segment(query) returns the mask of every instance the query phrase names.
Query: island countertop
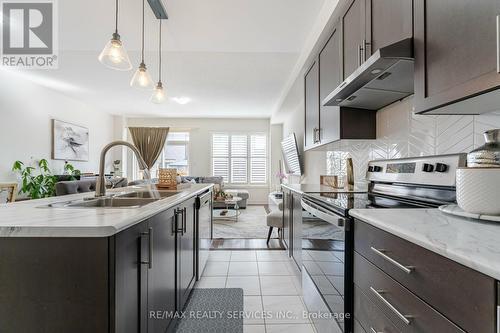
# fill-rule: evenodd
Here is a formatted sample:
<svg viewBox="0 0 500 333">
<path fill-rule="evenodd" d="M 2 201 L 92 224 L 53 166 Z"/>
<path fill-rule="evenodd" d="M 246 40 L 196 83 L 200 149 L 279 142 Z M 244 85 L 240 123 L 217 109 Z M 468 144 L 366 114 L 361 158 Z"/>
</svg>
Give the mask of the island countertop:
<svg viewBox="0 0 500 333">
<path fill-rule="evenodd" d="M 436 209 L 354 209 L 349 211 L 350 215 L 374 226 L 450 259 L 500 281 L 500 223 L 482 221 L 448 215 Z"/>
<path fill-rule="evenodd" d="M 177 194 L 137 208 L 54 208 L 46 206 L 53 203 L 76 200 L 92 197 L 94 192 L 70 195 L 36 200 L 32 200 L 0 205 L 0 237 L 109 237 L 142 221 L 151 217 L 160 212 L 175 206 L 190 198 L 202 193 L 213 187 L 213 184 L 190 184 L 178 190 Z M 109 194 L 133 192 L 147 190 L 141 187 L 128 187 L 108 191 Z"/>
</svg>

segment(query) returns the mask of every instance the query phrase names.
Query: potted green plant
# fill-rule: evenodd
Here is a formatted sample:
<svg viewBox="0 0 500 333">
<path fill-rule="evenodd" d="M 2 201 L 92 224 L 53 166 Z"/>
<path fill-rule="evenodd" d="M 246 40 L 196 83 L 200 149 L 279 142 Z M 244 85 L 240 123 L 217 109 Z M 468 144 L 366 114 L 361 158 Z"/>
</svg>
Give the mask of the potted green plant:
<svg viewBox="0 0 500 333">
<path fill-rule="evenodd" d="M 57 177 L 53 175 L 48 165 L 48 161 L 45 159 L 40 159 L 35 167 L 31 166 L 26 166 L 22 161 L 15 161 L 12 168 L 12 171 L 17 172 L 21 178 L 21 185 L 19 193 L 23 193 L 32 199 L 37 199 L 55 196 L 55 185 L 57 181 Z M 66 163 L 64 167 L 67 174 L 71 175 L 74 180 L 76 175 L 80 174 L 80 171 L 76 169 L 71 164 Z"/>
</svg>

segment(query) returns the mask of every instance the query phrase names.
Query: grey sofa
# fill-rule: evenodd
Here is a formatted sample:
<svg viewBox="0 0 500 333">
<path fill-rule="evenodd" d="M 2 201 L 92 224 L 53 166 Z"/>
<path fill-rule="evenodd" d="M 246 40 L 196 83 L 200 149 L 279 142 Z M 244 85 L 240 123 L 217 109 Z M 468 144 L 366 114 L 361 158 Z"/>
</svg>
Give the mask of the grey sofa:
<svg viewBox="0 0 500 333">
<path fill-rule="evenodd" d="M 196 183 L 209 183 L 217 185 L 221 188 L 224 188 L 223 178 L 214 176 L 181 176 L 181 183 L 189 183 L 194 181 Z M 249 193 L 247 190 L 231 189 L 226 189 L 225 192 L 235 196 L 241 197 L 242 199 L 238 204 L 241 209 L 245 209 L 247 206 L 247 201 L 249 197 Z M 221 202 L 215 202 L 213 207 L 217 209 L 222 208 L 226 208 L 225 203 Z M 128 185 L 138 185 L 143 184 L 146 182 L 143 180 L 130 181 Z M 152 179 L 152 183 L 156 183 L 158 182 L 157 178 Z"/>
<path fill-rule="evenodd" d="M 96 185 L 96 179 L 83 179 L 85 180 L 66 181 L 62 181 L 55 184 L 56 196 L 60 196 L 65 195 L 82 193 L 95 191 Z M 127 187 L 128 183 L 126 178 L 114 178 L 107 181 L 107 188 L 114 188 Z"/>
</svg>

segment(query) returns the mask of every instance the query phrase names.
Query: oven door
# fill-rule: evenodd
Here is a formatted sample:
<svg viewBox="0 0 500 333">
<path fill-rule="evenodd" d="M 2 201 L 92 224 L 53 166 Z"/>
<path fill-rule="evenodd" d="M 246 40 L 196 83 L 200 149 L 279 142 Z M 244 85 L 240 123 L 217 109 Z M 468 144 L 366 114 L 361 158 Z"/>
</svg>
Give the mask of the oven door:
<svg viewBox="0 0 500 333">
<path fill-rule="evenodd" d="M 302 207 L 307 213 L 303 216 L 302 231 L 302 263 L 303 297 L 312 321 L 318 333 L 327 332 L 351 332 L 352 302 L 350 301 L 352 293 L 352 267 L 350 263 L 353 253 L 351 220 L 337 214 L 326 206 L 304 195 L 302 202 Z"/>
</svg>

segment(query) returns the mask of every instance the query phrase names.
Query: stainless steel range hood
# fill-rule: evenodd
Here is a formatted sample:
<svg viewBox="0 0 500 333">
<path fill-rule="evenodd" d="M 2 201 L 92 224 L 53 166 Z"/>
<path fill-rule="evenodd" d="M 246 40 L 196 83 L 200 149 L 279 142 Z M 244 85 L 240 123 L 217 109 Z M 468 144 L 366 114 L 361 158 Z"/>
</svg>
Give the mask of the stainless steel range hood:
<svg viewBox="0 0 500 333">
<path fill-rule="evenodd" d="M 379 49 L 331 93 L 323 100 L 323 105 L 328 106 L 341 106 L 373 110 L 377 110 L 414 93 L 414 69 L 413 46 L 413 39 L 409 38 Z"/>
</svg>

